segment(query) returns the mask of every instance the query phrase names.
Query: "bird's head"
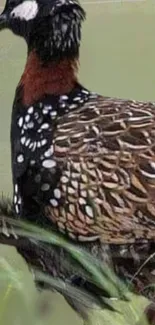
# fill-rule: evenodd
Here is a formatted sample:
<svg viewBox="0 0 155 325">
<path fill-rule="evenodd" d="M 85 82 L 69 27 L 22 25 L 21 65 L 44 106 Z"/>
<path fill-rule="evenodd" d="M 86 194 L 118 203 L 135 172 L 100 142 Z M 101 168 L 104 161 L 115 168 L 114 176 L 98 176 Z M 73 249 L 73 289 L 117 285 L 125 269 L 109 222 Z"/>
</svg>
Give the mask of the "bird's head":
<svg viewBox="0 0 155 325">
<path fill-rule="evenodd" d="M 48 60 L 49 57 L 55 58 L 59 58 L 67 56 L 74 56 L 78 54 L 81 37 L 81 23 L 85 17 L 85 13 L 77 0 L 7 0 L 5 7 L 0 16 L 0 30 L 7 28 L 16 34 L 23 37 L 27 42 L 29 51 L 35 49 L 40 55 L 44 59 Z"/>
</svg>

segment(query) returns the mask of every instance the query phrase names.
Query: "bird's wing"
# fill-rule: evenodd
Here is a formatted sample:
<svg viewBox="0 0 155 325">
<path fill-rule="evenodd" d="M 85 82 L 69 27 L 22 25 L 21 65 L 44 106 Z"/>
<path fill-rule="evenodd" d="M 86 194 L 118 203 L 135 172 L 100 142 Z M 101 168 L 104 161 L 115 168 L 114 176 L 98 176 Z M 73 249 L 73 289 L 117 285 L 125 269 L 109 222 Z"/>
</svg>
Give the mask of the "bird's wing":
<svg viewBox="0 0 155 325">
<path fill-rule="evenodd" d="M 63 232 L 68 232 L 70 237 L 74 239 L 78 237 L 79 240 L 92 240 L 100 237 L 104 242 L 121 243 L 134 242 L 140 239 L 155 239 L 155 104 L 141 102 L 122 100 L 97 96 L 79 109 L 69 113 L 59 119 L 57 130 L 54 135 L 54 156 L 62 171 L 62 175 L 54 193 L 55 197 L 47 207 L 46 212 L 49 218 L 56 222 L 59 228 Z"/>
</svg>

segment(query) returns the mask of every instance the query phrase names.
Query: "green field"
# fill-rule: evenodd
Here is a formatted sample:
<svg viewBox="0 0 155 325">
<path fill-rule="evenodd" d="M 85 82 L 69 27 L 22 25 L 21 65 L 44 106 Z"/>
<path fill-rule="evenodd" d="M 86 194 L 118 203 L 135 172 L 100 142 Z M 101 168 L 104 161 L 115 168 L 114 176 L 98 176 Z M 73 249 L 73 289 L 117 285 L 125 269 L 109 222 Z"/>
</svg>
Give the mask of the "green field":
<svg viewBox="0 0 155 325">
<path fill-rule="evenodd" d="M 83 29 L 83 35 L 81 53 L 80 76 L 81 81 L 88 87 L 93 90 L 104 95 L 143 100 L 155 100 L 155 5 L 155 1 L 148 1 L 123 2 L 115 3 L 115 0 L 110 3 L 93 3 L 84 5 L 87 12 L 87 20 L 84 24 Z M 11 32 L 6 31 L 0 34 L 0 76 L 1 80 L 0 85 L 0 178 L 0 191 L 6 194 L 11 194 L 10 154 L 9 137 L 11 108 L 14 95 L 15 88 L 18 82 L 24 66 L 26 55 L 26 48 L 23 40 L 17 38 L 11 34 Z M 57 324 L 79 324 L 80 321 L 63 301 L 64 300 L 56 297 L 54 301 L 56 308 L 54 315 L 53 325 L 55 320 Z M 4 3 L 0 0 L 0 7 Z M 4 251 L 8 256 L 8 250 Z"/>
</svg>

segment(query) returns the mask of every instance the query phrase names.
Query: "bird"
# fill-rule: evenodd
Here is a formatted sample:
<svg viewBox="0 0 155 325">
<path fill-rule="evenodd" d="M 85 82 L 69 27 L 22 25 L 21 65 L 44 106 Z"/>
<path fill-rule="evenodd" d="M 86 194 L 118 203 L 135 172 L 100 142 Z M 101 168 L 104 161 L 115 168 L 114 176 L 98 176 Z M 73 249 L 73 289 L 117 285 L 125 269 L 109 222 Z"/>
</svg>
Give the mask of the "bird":
<svg viewBox="0 0 155 325">
<path fill-rule="evenodd" d="M 27 59 L 23 73 L 16 89 L 12 112 L 10 137 L 11 145 L 13 196 L 14 209 L 17 216 L 58 231 L 68 238 L 98 255 L 114 267 L 115 271 L 130 282 L 136 281 L 136 288 L 141 290 L 146 278 L 146 284 L 154 278 L 155 222 L 155 103 L 108 97 L 93 92 L 81 84 L 78 78 L 82 24 L 87 16 L 79 1 L 73 0 L 7 0 L 5 7 L 0 16 L 0 31 L 7 28 L 25 40 L 27 45 Z"/>
</svg>

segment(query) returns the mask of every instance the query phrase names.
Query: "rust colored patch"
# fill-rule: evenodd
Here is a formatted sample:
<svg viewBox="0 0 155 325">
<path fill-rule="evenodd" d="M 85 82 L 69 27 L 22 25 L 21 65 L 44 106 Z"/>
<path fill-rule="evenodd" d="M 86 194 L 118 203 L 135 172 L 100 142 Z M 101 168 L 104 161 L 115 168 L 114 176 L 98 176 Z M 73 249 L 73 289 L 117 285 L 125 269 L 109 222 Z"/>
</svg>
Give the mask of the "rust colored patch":
<svg viewBox="0 0 155 325">
<path fill-rule="evenodd" d="M 71 60 L 65 59 L 58 63 L 56 62 L 50 62 L 47 66 L 43 65 L 36 53 L 33 50 L 29 55 L 26 64 L 24 72 L 22 76 L 19 84 L 23 86 L 23 104 L 27 106 L 31 105 L 36 101 L 40 99 L 46 94 L 60 95 L 66 93 L 70 92 L 74 87 L 77 80 L 76 74 L 78 65 L 77 59 Z"/>
</svg>

